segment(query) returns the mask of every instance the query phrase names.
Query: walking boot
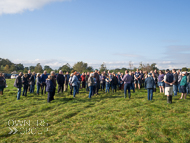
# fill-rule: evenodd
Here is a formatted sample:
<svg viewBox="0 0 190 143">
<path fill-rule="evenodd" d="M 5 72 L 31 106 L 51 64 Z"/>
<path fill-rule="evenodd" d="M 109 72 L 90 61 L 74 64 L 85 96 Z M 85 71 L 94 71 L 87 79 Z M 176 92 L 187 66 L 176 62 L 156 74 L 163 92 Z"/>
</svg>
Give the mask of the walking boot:
<svg viewBox="0 0 190 143">
<path fill-rule="evenodd" d="M 170 105 L 172 102 L 172 95 L 168 97 L 170 97 Z"/>
<path fill-rule="evenodd" d="M 167 96 L 167 103 L 170 103 L 170 96 Z"/>
<path fill-rule="evenodd" d="M 132 93 L 128 93 L 128 96 L 130 100 L 131 94 Z"/>
</svg>

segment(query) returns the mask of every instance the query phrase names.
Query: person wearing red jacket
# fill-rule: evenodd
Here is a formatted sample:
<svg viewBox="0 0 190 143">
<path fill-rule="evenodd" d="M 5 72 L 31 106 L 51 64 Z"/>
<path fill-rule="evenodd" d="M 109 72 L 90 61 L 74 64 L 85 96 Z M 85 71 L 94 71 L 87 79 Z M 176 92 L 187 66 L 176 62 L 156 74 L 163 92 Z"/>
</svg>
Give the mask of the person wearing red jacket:
<svg viewBox="0 0 190 143">
<path fill-rule="evenodd" d="M 85 88 L 86 80 L 85 82 L 85 77 L 86 77 L 84 73 L 82 73 L 81 78 L 82 84 L 82 88 Z"/>
</svg>

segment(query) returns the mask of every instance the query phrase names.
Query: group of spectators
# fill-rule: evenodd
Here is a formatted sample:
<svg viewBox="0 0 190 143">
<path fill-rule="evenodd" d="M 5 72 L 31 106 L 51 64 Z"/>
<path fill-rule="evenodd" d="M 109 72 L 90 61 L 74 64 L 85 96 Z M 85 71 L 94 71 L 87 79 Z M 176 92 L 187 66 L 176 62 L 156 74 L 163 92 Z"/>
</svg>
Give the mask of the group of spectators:
<svg viewBox="0 0 190 143">
<path fill-rule="evenodd" d="M 181 72 L 180 70 L 176 71 L 174 68 L 172 71 L 166 70 L 165 72 L 161 71 L 157 72 L 157 70 L 148 72 L 136 69 L 138 70 L 135 72 L 126 70 L 125 74 L 118 72 L 117 74 L 113 72 L 108 71 L 107 74 L 105 71 L 100 73 L 97 69 L 95 72 L 89 73 L 90 72 L 80 74 L 79 72 L 75 72 L 70 74 L 70 76 L 68 72 L 64 75 L 60 69 L 59 74 L 56 75 L 53 70 L 49 75 L 45 70 L 42 74 L 28 71 L 28 74 L 22 74 L 22 71 L 18 76 L 15 81 L 14 86 L 18 88 L 17 99 L 18 101 L 20 98 L 22 86 L 23 88 L 22 96 L 27 96 L 27 92 L 34 93 L 35 84 L 37 87 L 36 94 L 39 95 L 41 89 L 41 95 L 48 93 L 48 102 L 54 100 L 55 91 L 58 83 L 57 93 L 63 93 L 63 91 L 67 92 L 67 91 L 70 86 L 70 94 L 75 98 L 76 94 L 78 94 L 81 88 L 85 88 L 86 92 L 89 92 L 89 98 L 91 98 L 94 94 L 98 95 L 100 90 L 106 93 L 110 92 L 111 89 L 113 93 L 119 90 L 124 90 L 124 98 L 126 98 L 127 94 L 130 99 L 132 89 L 134 93 L 136 88 L 139 90 L 143 87 L 147 90 L 148 96 L 148 100 L 153 100 L 153 92 L 156 92 L 156 87 L 159 87 L 160 93 L 164 92 L 166 96 L 167 94 L 167 99 L 168 103 L 172 103 L 172 95 L 176 96 L 177 92 L 182 93 L 180 99 L 185 98 L 187 94 L 190 90 L 190 81 L 189 83 L 190 75 L 186 72 Z M 6 81 L 1 72 L 0 75 L 0 94 L 3 94 L 3 90 L 6 86 Z"/>
</svg>

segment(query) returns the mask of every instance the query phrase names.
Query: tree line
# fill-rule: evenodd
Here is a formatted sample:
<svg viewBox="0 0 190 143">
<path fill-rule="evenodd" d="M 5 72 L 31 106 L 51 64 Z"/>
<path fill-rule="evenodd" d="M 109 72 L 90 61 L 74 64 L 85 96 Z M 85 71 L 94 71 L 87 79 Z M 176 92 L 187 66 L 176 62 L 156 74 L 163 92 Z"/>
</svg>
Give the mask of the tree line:
<svg viewBox="0 0 190 143">
<path fill-rule="evenodd" d="M 32 73 L 34 71 L 37 73 L 41 73 L 45 70 L 49 73 L 53 70 L 50 66 L 46 65 L 44 67 L 39 63 L 35 66 L 24 67 L 24 65 L 20 63 L 18 64 L 16 64 L 12 62 L 8 59 L 6 59 L 0 58 L 0 72 L 6 73 L 10 73 L 14 71 L 19 72 L 27 73 L 30 69 Z M 57 69 L 54 69 L 55 73 L 58 73 L 59 70 L 61 70 L 65 73 L 66 72 L 73 73 L 71 72 L 77 71 L 81 73 L 84 72 L 91 72 L 95 70 L 92 66 L 88 66 L 88 64 L 84 62 L 81 61 L 74 64 L 73 67 L 68 63 Z M 126 69 L 127 70 L 136 71 L 137 68 L 144 71 L 148 71 L 148 72 L 152 70 L 160 70 L 156 67 L 156 63 L 148 64 L 144 64 L 141 62 L 139 63 L 139 67 L 134 67 L 132 62 L 130 60 L 128 67 L 130 68 L 118 68 L 110 70 L 110 72 L 116 72 L 114 73 L 120 72 L 124 73 Z M 101 64 L 99 69 L 97 69 L 101 72 L 104 71 L 108 71 L 108 70 L 105 63 L 104 63 L 102 64 Z M 190 68 L 184 67 L 183 66 L 182 71 L 190 71 Z"/>
</svg>

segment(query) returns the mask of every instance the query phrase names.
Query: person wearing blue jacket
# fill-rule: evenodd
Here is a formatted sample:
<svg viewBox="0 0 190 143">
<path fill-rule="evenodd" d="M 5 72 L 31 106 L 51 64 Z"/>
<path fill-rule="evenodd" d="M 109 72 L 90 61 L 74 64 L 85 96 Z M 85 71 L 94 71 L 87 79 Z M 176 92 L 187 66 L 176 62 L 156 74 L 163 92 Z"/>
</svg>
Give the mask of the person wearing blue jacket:
<svg viewBox="0 0 190 143">
<path fill-rule="evenodd" d="M 37 89 L 37 95 L 39 95 L 39 91 L 41 86 L 42 86 L 42 83 L 41 78 L 39 73 L 37 73 L 36 81 Z"/>
<path fill-rule="evenodd" d="M 77 94 L 77 89 L 79 81 L 77 77 L 77 72 L 74 72 L 73 77 L 71 83 L 72 83 L 73 91 L 73 96 L 75 99 L 76 92 Z"/>
<path fill-rule="evenodd" d="M 155 84 L 155 82 L 152 76 L 151 77 L 151 73 L 149 73 L 148 76 L 149 77 L 145 79 L 145 83 L 147 90 L 148 96 L 148 100 L 152 100 L 153 98 L 153 91 Z"/>
<path fill-rule="evenodd" d="M 46 95 L 46 80 L 48 77 L 47 72 L 45 70 L 44 72 L 41 76 L 41 80 L 42 84 L 41 89 L 41 93 L 43 96 L 43 90 Z M 45 91 L 44 89 L 45 87 Z"/>
<path fill-rule="evenodd" d="M 46 80 L 46 92 L 48 92 L 48 95 L 47 102 L 51 102 L 52 101 L 54 88 L 55 88 L 53 83 L 51 79 L 51 78 L 50 74 Z"/>
</svg>

